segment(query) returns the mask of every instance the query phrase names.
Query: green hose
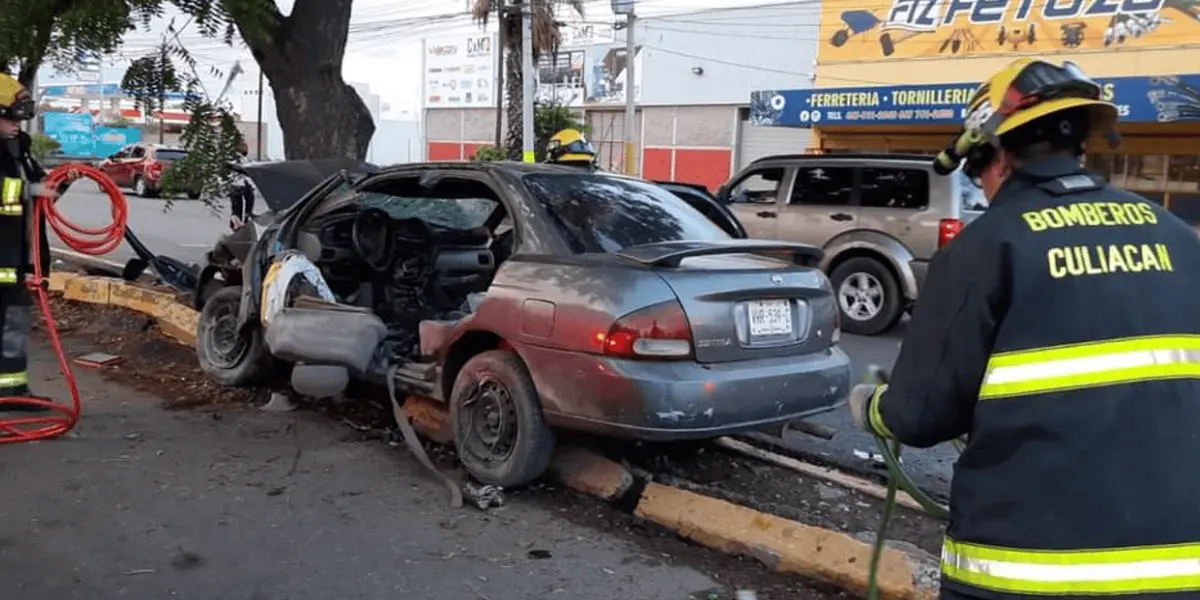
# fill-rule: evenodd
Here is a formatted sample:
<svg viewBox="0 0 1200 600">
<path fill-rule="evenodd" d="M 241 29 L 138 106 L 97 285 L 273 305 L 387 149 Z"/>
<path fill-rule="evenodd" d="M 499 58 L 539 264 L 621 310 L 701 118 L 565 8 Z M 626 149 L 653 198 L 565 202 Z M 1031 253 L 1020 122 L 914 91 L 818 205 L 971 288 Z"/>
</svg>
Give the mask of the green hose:
<svg viewBox="0 0 1200 600">
<path fill-rule="evenodd" d="M 922 508 L 925 513 L 940 520 L 948 520 L 950 509 L 934 500 L 914 483 L 903 471 L 900 465 L 901 443 L 875 434 L 875 440 L 888 474 L 888 485 L 880 525 L 873 545 L 869 567 L 867 600 L 879 600 L 878 571 L 884 550 L 887 531 L 895 511 L 897 494 L 901 489 L 908 493 Z M 888 378 L 886 372 L 876 370 L 871 373 L 879 383 L 886 383 Z M 960 453 L 966 443 L 964 437 L 951 442 Z"/>
</svg>

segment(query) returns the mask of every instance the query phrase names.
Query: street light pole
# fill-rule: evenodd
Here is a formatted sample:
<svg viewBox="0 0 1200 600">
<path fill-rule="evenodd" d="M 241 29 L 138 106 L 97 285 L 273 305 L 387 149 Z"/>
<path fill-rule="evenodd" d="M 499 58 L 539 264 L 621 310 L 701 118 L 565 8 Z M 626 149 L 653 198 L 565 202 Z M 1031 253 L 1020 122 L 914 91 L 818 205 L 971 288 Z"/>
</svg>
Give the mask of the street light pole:
<svg viewBox="0 0 1200 600">
<path fill-rule="evenodd" d="M 530 163 L 535 162 L 534 104 L 535 100 L 535 78 L 533 56 L 533 43 L 532 12 L 533 8 L 531 0 L 523 0 L 522 5 L 522 58 L 523 90 L 523 134 L 523 162 Z"/>
<path fill-rule="evenodd" d="M 263 104 L 264 82 L 264 73 L 260 65 L 258 83 L 256 134 L 256 160 L 261 161 L 263 157 Z"/>
<path fill-rule="evenodd" d="M 638 171 L 636 145 L 636 94 L 635 83 L 636 79 L 635 62 L 636 49 L 635 38 L 636 19 L 635 8 L 636 0 L 611 0 L 612 11 L 616 15 L 623 15 L 627 18 L 625 23 L 626 37 L 625 78 L 624 86 L 625 100 L 624 151 L 624 172 L 629 175 L 636 175 Z"/>
<path fill-rule="evenodd" d="M 625 171 L 626 175 L 637 176 L 637 166 L 635 128 L 636 128 L 635 57 L 636 52 L 635 33 L 636 16 L 631 10 L 627 16 L 626 28 L 625 95 L 624 157 Z"/>
</svg>

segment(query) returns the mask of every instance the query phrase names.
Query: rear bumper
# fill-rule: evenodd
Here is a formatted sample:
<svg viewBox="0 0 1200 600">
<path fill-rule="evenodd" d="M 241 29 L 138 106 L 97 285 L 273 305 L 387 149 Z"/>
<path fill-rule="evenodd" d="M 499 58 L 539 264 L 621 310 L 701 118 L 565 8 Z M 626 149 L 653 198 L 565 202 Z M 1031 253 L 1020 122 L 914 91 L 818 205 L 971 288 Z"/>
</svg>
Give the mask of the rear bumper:
<svg viewBox="0 0 1200 600">
<path fill-rule="evenodd" d="M 665 363 L 624 360 L 537 348 L 523 348 L 522 353 L 530 365 L 548 420 L 554 426 L 608 435 L 658 441 L 711 438 L 741 431 L 763 428 L 829 410 L 844 400 L 850 390 L 850 363 L 846 354 L 838 348 L 807 356 L 717 364 Z M 559 366 L 552 371 L 536 367 L 542 359 Z"/>
<path fill-rule="evenodd" d="M 915 301 L 924 285 L 929 265 L 929 261 L 923 260 L 911 260 L 909 264 L 913 274 L 916 286 L 915 292 L 908 300 Z"/>
</svg>

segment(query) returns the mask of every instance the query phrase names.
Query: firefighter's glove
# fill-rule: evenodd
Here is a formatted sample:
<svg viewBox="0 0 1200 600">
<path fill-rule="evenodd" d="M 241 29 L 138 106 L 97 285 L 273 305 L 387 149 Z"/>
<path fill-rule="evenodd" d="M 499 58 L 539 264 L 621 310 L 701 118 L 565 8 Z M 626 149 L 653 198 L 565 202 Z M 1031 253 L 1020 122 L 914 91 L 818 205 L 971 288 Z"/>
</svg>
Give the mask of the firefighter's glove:
<svg viewBox="0 0 1200 600">
<path fill-rule="evenodd" d="M 854 386 L 851 390 L 848 403 L 853 423 L 858 429 L 874 434 L 875 430 L 871 427 L 869 416 L 872 403 L 880 386 L 875 384 L 860 384 Z"/>
<path fill-rule="evenodd" d="M 863 382 L 852 388 L 848 402 L 853 423 L 858 428 L 869 433 L 879 435 L 886 435 L 886 428 L 875 425 L 879 420 L 878 410 L 874 405 L 886 390 L 889 377 L 888 373 L 878 366 L 870 365 L 867 370 Z M 871 419 L 874 412 L 875 418 Z"/>
</svg>

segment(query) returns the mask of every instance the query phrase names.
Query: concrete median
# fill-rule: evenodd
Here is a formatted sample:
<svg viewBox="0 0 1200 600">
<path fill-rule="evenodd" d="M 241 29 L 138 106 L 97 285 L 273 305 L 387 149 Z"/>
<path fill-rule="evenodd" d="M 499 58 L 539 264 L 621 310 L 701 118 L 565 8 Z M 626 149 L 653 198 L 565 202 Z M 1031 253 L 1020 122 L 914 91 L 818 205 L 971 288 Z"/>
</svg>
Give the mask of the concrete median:
<svg viewBox="0 0 1200 600">
<path fill-rule="evenodd" d="M 617 463 L 583 448 L 562 446 L 550 472 L 566 487 L 604 500 L 642 520 L 667 529 L 688 540 L 725 553 L 754 558 L 776 572 L 794 574 L 860 595 L 866 593 L 871 546 L 839 531 L 804 524 L 689 491 L 642 480 Z M 55 272 L 50 276 L 50 289 L 71 301 L 127 308 L 154 317 L 165 334 L 185 345 L 195 345 L 198 312 L 179 301 L 172 293 L 110 278 Z M 891 547 L 885 551 L 879 570 L 879 585 L 885 598 L 928 600 L 938 597 L 938 566 Z M 438 443 L 451 443 L 450 420 L 443 404 L 413 397 L 404 407 L 419 433 Z"/>
</svg>

